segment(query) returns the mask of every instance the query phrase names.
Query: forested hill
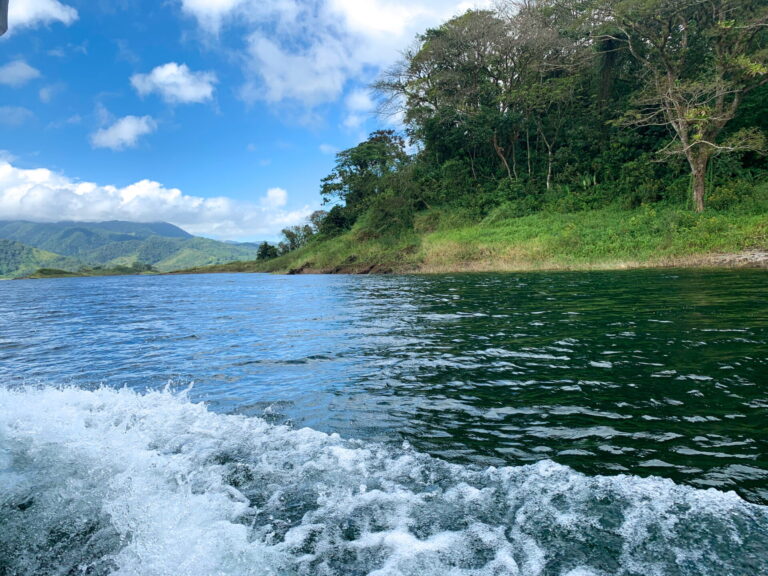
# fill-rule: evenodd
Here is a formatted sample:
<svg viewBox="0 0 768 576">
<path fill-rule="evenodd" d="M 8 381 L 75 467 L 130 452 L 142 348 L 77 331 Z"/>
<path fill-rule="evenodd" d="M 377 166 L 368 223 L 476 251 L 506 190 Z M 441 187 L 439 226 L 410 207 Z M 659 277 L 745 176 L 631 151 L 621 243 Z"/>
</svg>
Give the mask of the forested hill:
<svg viewBox="0 0 768 576">
<path fill-rule="evenodd" d="M 253 244 L 232 244 L 193 236 L 180 228 L 168 223 L 136 223 L 117 221 L 97 223 L 70 222 L 48 223 L 36 223 L 24 221 L 0 221 L 0 238 L 3 242 L 0 252 L 0 277 L 15 277 L 27 274 L 43 267 L 74 271 L 84 268 L 126 266 L 137 264 L 164 272 L 241 260 L 254 260 L 258 250 Z"/>
<path fill-rule="evenodd" d="M 0 278 L 18 276 L 29 274 L 41 268 L 50 267 L 63 269 L 75 266 L 77 263 L 63 256 L 41 250 L 13 241 L 0 239 Z"/>
<path fill-rule="evenodd" d="M 335 168 L 320 183 L 320 193 L 330 207 L 325 217 L 299 229 L 286 229 L 281 258 L 267 269 L 372 269 L 384 251 L 397 270 L 406 259 L 417 269 L 469 268 L 479 258 L 491 269 L 500 258 L 518 267 L 516 254 L 524 251 L 523 268 L 543 262 L 604 265 L 623 261 L 641 263 L 653 258 L 768 248 L 768 145 L 768 2 L 762 0 L 501 0 L 493 10 L 471 10 L 419 35 L 411 49 L 372 86 L 382 110 L 403 121 L 404 131 L 380 130 L 355 147 L 337 153 Z"/>
<path fill-rule="evenodd" d="M 130 241 L 145 240 L 153 236 L 172 238 L 193 238 L 190 234 L 175 226 L 167 223 L 137 223 L 118 221 L 95 223 L 73 222 L 39 223 L 24 221 L 0 221 L 0 238 L 17 241 L 37 248 L 72 256 L 83 255 L 109 244 Z"/>
</svg>

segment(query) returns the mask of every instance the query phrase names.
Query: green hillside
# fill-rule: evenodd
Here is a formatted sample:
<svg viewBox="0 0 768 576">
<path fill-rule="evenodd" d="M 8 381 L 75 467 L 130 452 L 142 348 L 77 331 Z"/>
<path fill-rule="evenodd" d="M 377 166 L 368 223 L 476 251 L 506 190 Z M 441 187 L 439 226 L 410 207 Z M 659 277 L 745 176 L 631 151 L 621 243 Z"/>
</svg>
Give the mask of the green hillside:
<svg viewBox="0 0 768 576">
<path fill-rule="evenodd" d="M 41 268 L 52 267 L 70 269 L 78 264 L 77 262 L 53 253 L 41 250 L 13 241 L 0 239 L 0 278 L 7 277 L 16 277 L 29 274 Z"/>
<path fill-rule="evenodd" d="M 180 228 L 167 223 L 134 223 L 117 221 L 98 223 L 64 222 L 54 223 L 37 223 L 22 221 L 0 221 L 0 239 L 4 242 L 3 265 L 0 269 L 0 277 L 16 277 L 34 272 L 39 268 L 55 268 L 67 271 L 77 271 L 83 268 L 132 266 L 137 263 L 148 265 L 162 273 L 192 267 L 221 264 L 241 260 L 256 259 L 257 247 L 252 244 L 226 243 L 192 236 Z"/>
<path fill-rule="evenodd" d="M 108 246 L 128 242 L 145 240 L 154 236 L 181 239 L 188 239 L 193 237 L 178 227 L 165 223 L 153 223 L 147 224 L 116 221 L 99 223 L 67 222 L 49 223 L 36 223 L 24 221 L 0 221 L 0 238 L 16 241 L 39 249 L 88 260 L 92 260 L 90 253 L 95 252 L 95 258 L 101 258 L 98 250 Z M 116 250 L 122 255 L 124 250 Z"/>
</svg>

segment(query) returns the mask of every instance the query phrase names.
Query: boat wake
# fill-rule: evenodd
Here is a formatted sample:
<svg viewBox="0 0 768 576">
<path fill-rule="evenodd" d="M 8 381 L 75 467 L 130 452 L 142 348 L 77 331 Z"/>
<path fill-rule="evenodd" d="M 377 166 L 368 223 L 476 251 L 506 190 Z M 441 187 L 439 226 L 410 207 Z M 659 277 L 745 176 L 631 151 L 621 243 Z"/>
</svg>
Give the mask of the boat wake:
<svg viewBox="0 0 768 576">
<path fill-rule="evenodd" d="M 518 467 L 480 469 L 447 463 L 412 450 L 352 441 L 310 430 L 271 425 L 259 419 L 215 414 L 179 393 L 100 389 L 0 389 L 0 574 L 9 575 L 325 575 L 490 575 L 552 576 L 663 575 L 755 576 L 768 574 L 768 508 L 746 503 L 735 494 L 684 487 L 662 479 L 627 476 L 589 477 L 549 461 Z"/>
</svg>

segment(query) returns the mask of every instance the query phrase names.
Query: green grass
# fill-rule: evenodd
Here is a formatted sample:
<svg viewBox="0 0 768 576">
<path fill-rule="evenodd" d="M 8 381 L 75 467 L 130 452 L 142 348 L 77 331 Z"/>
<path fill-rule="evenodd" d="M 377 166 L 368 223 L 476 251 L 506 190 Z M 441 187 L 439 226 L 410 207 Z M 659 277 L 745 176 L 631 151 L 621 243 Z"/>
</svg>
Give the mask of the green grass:
<svg viewBox="0 0 768 576">
<path fill-rule="evenodd" d="M 424 236 L 421 249 L 425 270 L 449 270 L 456 267 L 465 268 L 510 270 L 517 269 L 576 269 L 657 266 L 679 263 L 684 264 L 687 259 L 721 253 L 735 253 L 750 249 L 768 249 L 768 218 L 765 214 L 705 213 L 700 215 L 678 208 L 646 206 L 632 211 L 607 209 L 567 214 L 540 213 L 520 218 L 502 219 L 493 214 L 482 223 L 449 229 L 440 229 Z"/>
<path fill-rule="evenodd" d="M 699 215 L 684 207 L 656 204 L 628 210 L 615 207 L 572 213 L 541 212 L 521 217 L 511 217 L 509 207 L 501 206 L 482 221 L 474 221 L 462 212 L 443 208 L 416 214 L 414 230 L 379 238 L 369 238 L 361 226 L 333 239 L 318 239 L 301 249 L 267 262 L 242 262 L 192 270 L 196 272 L 340 272 L 355 273 L 378 272 L 422 272 L 616 269 L 642 267 L 728 265 L 715 255 L 740 253 L 749 250 L 768 251 L 768 185 L 760 188 L 756 194 L 724 210 L 709 210 Z"/>
<path fill-rule="evenodd" d="M 386 273 L 390 272 L 415 271 L 420 265 L 417 255 L 420 239 L 414 232 L 377 239 L 362 240 L 354 231 L 335 238 L 315 241 L 300 249 L 273 260 L 258 262 L 236 262 L 227 264 L 189 269 L 184 272 L 195 273 L 224 272 L 268 272 L 291 273 L 306 272 L 331 273 L 335 272 L 356 273 Z"/>
</svg>

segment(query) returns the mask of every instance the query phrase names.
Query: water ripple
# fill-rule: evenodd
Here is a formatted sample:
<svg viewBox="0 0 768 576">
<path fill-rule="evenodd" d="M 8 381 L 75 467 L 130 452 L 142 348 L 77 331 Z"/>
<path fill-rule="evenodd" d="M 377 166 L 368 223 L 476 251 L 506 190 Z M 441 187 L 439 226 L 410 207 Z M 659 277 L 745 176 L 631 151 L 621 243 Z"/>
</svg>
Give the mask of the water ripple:
<svg viewBox="0 0 768 576">
<path fill-rule="evenodd" d="M 351 437 L 397 444 L 405 439 L 420 450 L 458 462 L 513 465 L 551 458 L 589 474 L 659 474 L 694 486 L 733 489 L 754 502 L 768 503 L 768 306 L 764 272 L 640 272 L 579 274 L 453 275 L 429 277 L 277 277 L 257 275 L 105 278 L 7 282 L 0 284 L 0 380 L 7 384 L 74 384 L 87 389 L 105 385 L 143 390 L 194 384 L 192 395 L 217 411 L 255 415 Z"/>
</svg>

